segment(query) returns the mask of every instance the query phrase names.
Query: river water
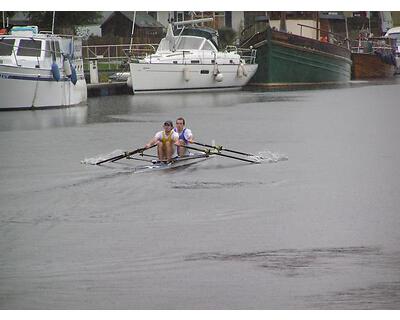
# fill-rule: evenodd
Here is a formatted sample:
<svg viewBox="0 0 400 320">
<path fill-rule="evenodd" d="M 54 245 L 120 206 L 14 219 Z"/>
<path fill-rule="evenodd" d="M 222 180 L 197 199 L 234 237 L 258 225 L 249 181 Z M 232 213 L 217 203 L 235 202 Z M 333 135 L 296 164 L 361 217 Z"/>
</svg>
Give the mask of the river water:
<svg viewBox="0 0 400 320">
<path fill-rule="evenodd" d="M 0 112 L 0 309 L 400 309 L 400 79 L 389 82 L 353 83 L 346 87 L 280 92 L 229 92 L 116 96 L 89 98 L 87 106 L 51 110 Z M 255 165 L 217 156 L 198 164 L 175 170 L 135 173 L 133 168 L 141 163 L 130 159 L 103 166 L 83 165 L 81 161 L 143 146 L 167 119 L 175 120 L 179 116 L 185 117 L 197 140 L 209 144 L 213 141 L 226 147 L 263 156 L 263 163 Z"/>
</svg>

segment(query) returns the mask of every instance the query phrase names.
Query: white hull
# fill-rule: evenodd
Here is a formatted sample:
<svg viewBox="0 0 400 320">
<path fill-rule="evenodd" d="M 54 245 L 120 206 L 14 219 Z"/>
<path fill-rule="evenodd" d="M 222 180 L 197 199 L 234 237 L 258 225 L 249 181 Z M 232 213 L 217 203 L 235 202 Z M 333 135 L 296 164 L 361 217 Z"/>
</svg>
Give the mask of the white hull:
<svg viewBox="0 0 400 320">
<path fill-rule="evenodd" d="M 87 93 L 86 82 L 83 75 L 78 75 L 78 80 L 75 85 L 66 77 L 62 75 L 59 81 L 54 80 L 52 75 L 51 70 L 2 65 L 0 65 L 0 109 L 38 108 L 68 106 L 77 105 L 87 100 Z"/>
<path fill-rule="evenodd" d="M 143 172 L 154 171 L 170 169 L 174 169 L 182 167 L 186 167 L 195 164 L 209 159 L 209 156 L 204 154 L 197 154 L 189 156 L 180 158 L 175 158 L 175 161 L 167 164 L 160 162 L 158 162 L 151 164 L 136 167 L 134 172 Z"/>
<path fill-rule="evenodd" d="M 135 93 L 157 91 L 186 90 L 195 90 L 200 89 L 205 90 L 228 88 L 240 88 L 246 84 L 256 72 L 257 68 L 257 64 L 243 64 L 244 72 L 238 72 L 239 65 L 235 64 L 218 65 L 218 71 L 222 74 L 223 78 L 220 82 L 216 80 L 214 64 L 182 64 L 160 63 L 130 63 L 130 68 L 132 83 L 132 88 Z"/>
</svg>

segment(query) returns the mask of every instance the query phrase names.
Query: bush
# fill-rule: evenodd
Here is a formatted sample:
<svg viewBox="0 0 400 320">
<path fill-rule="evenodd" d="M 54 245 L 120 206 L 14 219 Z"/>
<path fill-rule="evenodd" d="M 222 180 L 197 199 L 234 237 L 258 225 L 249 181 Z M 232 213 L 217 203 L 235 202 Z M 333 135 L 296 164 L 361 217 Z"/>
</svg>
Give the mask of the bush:
<svg viewBox="0 0 400 320">
<path fill-rule="evenodd" d="M 231 28 L 227 27 L 224 27 L 218 30 L 219 36 L 219 46 L 222 50 L 227 47 L 225 46 L 231 45 L 235 45 L 236 36 L 236 32 Z"/>
</svg>

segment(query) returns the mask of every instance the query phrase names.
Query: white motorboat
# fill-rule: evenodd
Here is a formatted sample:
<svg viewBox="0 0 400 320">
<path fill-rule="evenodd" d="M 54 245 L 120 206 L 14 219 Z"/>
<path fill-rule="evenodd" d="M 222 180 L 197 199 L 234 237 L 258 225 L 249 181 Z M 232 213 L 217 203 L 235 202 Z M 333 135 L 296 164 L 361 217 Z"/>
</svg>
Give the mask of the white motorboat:
<svg viewBox="0 0 400 320">
<path fill-rule="evenodd" d="M 79 104 L 87 100 L 87 88 L 84 76 L 82 53 L 82 41 L 80 37 L 55 35 L 50 33 L 39 33 L 37 27 L 29 26 L 27 27 L 13 27 L 9 35 L 0 35 L 0 110 L 70 106 Z"/>
<path fill-rule="evenodd" d="M 178 37 L 173 34 L 172 25 L 182 25 L 182 22 L 169 24 L 166 37 L 162 39 L 155 53 L 144 58 L 130 63 L 131 78 L 127 81 L 132 87 L 134 93 L 158 91 L 185 90 L 205 90 L 229 88 L 234 89 L 239 89 L 247 83 L 255 73 L 257 69 L 255 62 L 256 50 L 250 49 L 245 53 L 239 54 L 239 50 L 235 48 L 231 51 L 218 52 L 218 35 L 215 30 L 208 28 L 190 28 L 184 26 Z M 184 24 L 191 24 L 205 19 L 191 21 L 185 21 Z"/>
</svg>

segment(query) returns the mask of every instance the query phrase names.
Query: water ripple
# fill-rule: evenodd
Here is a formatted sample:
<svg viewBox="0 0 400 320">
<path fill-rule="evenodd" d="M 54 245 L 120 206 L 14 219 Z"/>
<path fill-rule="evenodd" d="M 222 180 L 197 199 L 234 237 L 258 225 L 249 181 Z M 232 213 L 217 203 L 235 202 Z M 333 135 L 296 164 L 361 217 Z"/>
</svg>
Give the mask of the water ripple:
<svg viewBox="0 0 400 320">
<path fill-rule="evenodd" d="M 313 308 L 324 309 L 400 309 L 400 281 L 394 282 L 381 282 L 367 287 L 355 288 L 349 290 L 336 292 L 326 295 L 320 295 L 309 297 L 314 301 L 318 301 L 318 303 L 311 304 Z"/>
<path fill-rule="evenodd" d="M 190 255 L 185 258 L 186 261 L 206 260 L 223 261 L 232 261 L 251 262 L 267 270 L 283 273 L 287 276 L 295 276 L 304 275 L 308 272 L 320 270 L 328 271 L 336 267 L 332 260 L 340 258 L 350 258 L 368 256 L 378 256 L 382 254 L 380 249 L 376 247 L 361 247 L 343 247 L 321 248 L 314 248 L 301 250 L 293 249 L 284 249 L 265 251 L 239 253 L 237 254 L 213 253 L 201 253 Z"/>
<path fill-rule="evenodd" d="M 189 189 L 193 190 L 198 189 L 223 189 L 239 187 L 243 187 L 243 186 L 251 184 L 251 183 L 241 181 L 231 182 L 214 182 L 200 181 L 196 181 L 194 182 L 185 182 L 181 183 L 173 182 L 171 187 L 174 189 Z M 262 184 L 262 182 L 260 182 L 256 184 Z"/>
</svg>

